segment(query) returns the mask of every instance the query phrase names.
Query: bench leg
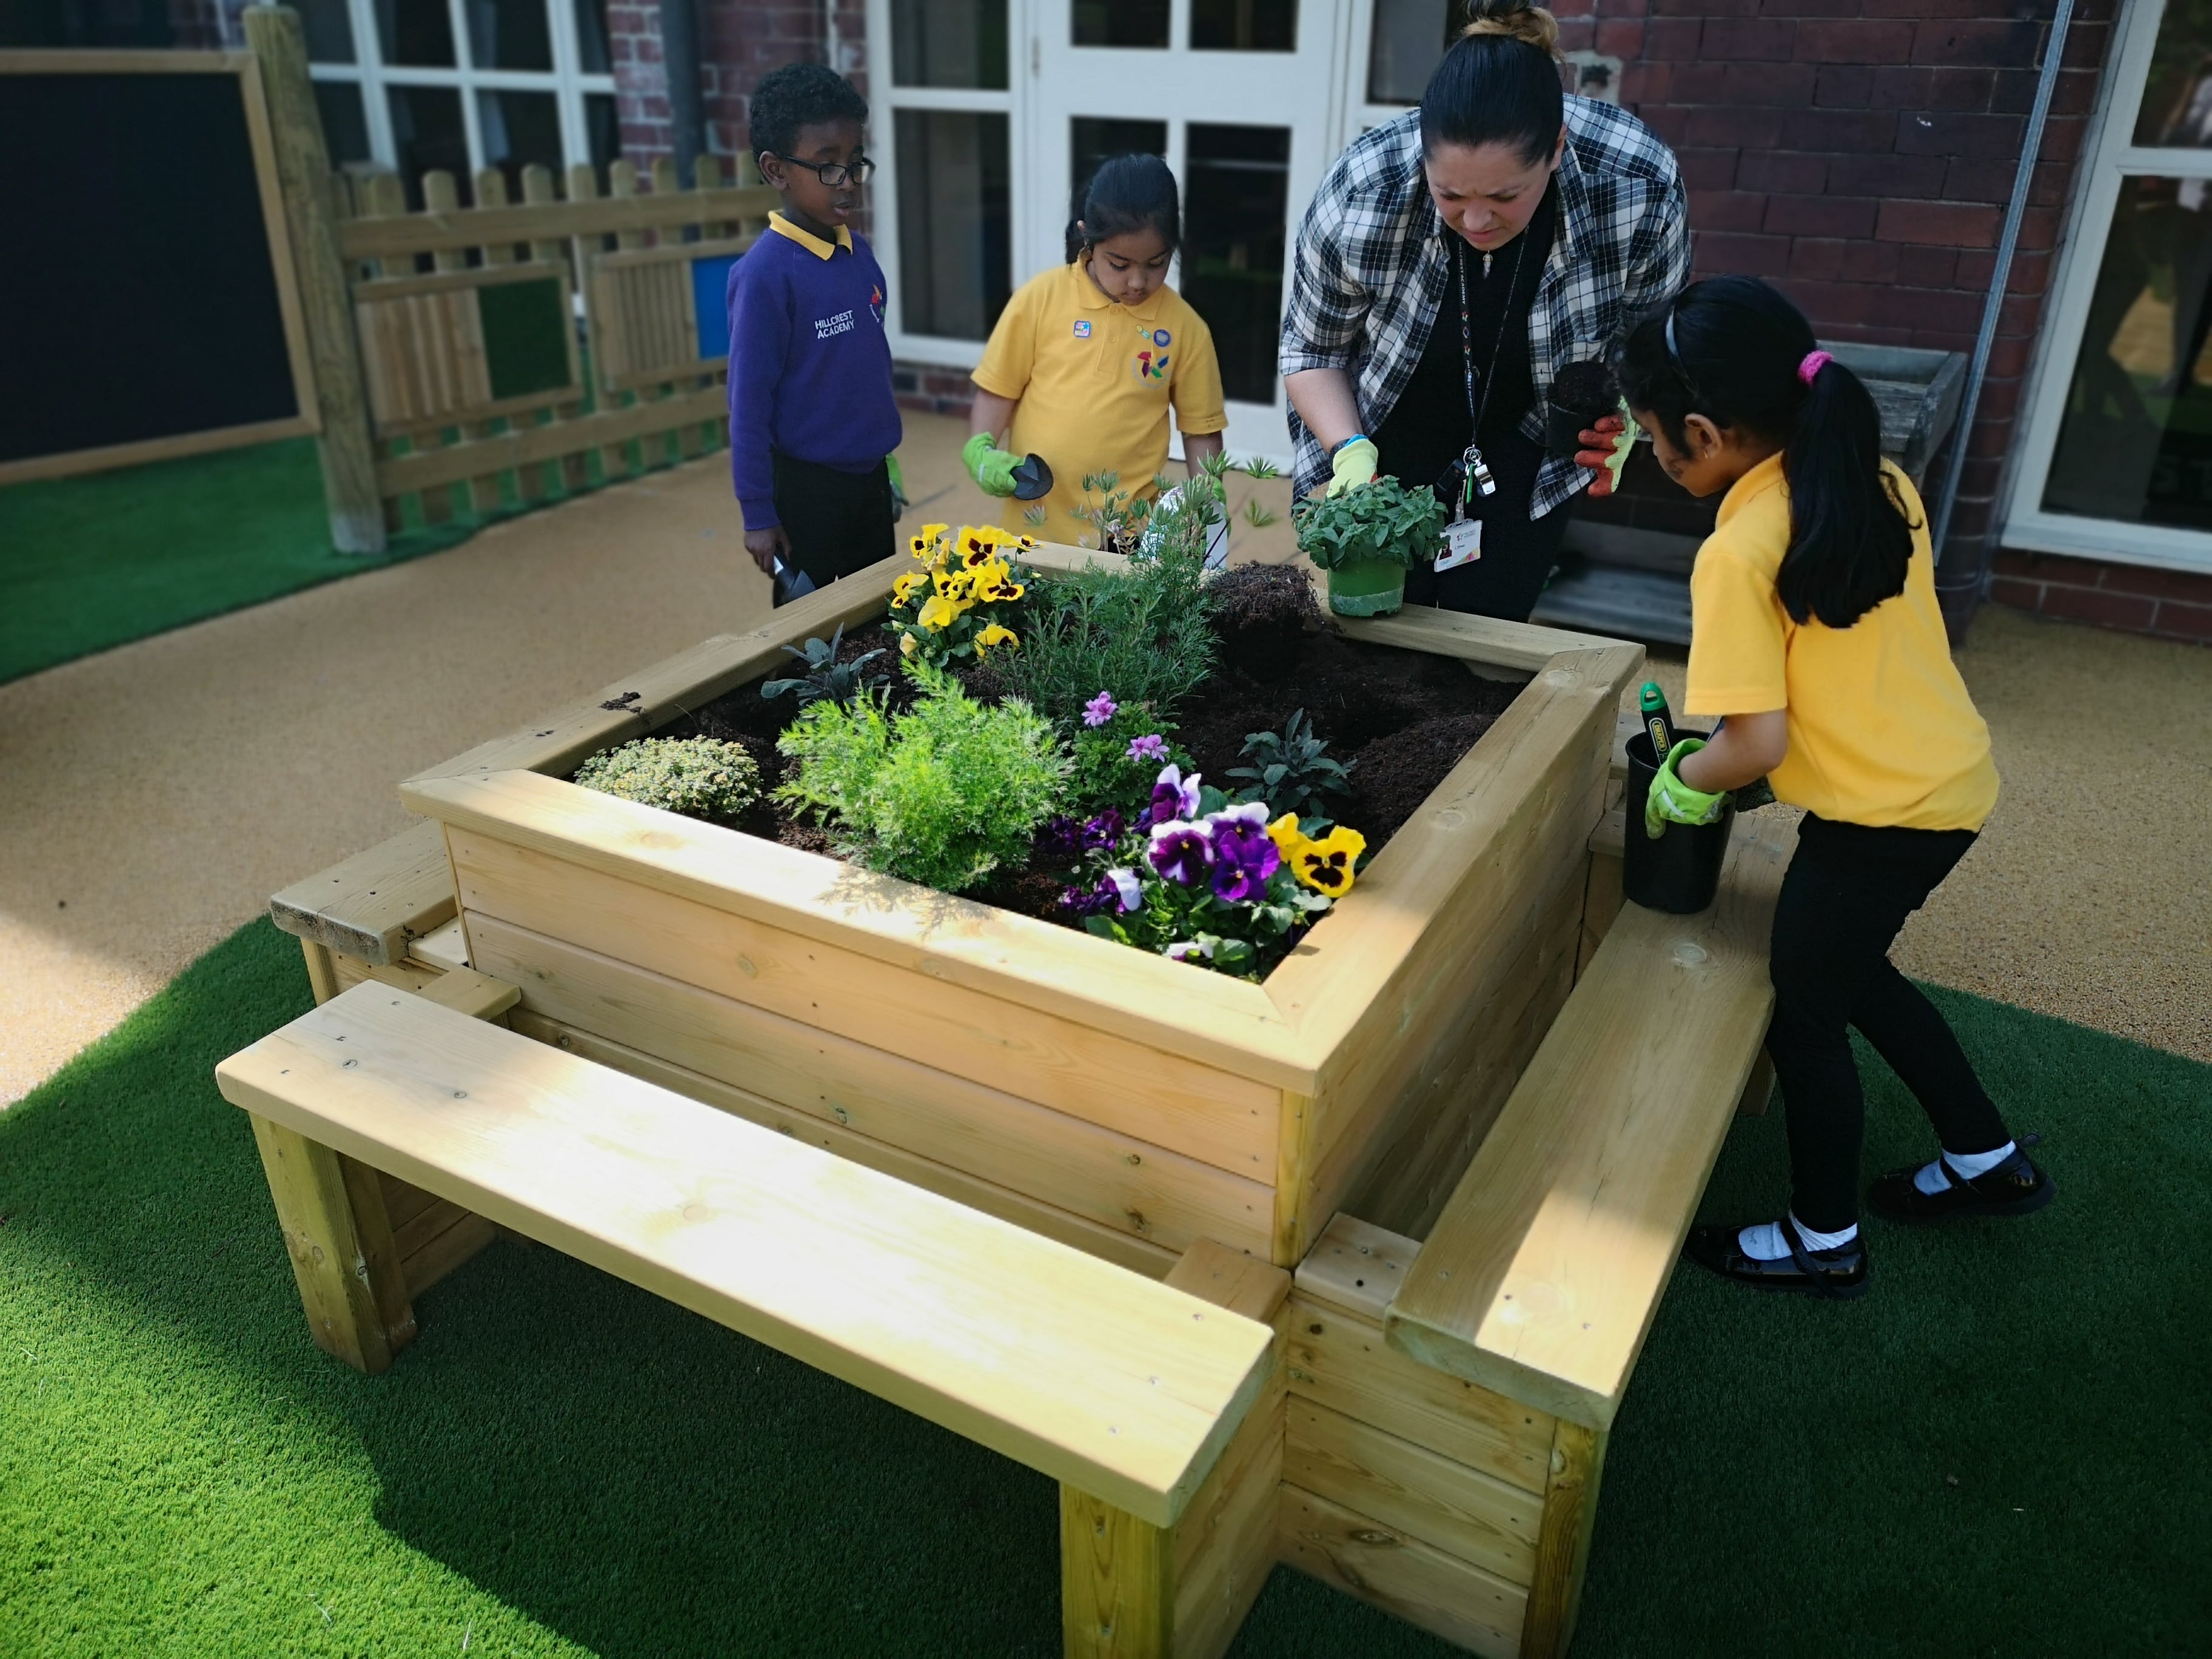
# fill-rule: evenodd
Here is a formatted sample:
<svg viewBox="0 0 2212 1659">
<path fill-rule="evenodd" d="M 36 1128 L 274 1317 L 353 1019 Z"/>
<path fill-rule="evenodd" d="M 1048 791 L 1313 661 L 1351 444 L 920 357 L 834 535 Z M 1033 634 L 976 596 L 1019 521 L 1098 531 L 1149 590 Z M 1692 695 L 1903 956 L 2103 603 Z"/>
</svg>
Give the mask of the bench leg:
<svg viewBox="0 0 2212 1659">
<path fill-rule="evenodd" d="M 1064 1652 L 1067 1659 L 1170 1659 L 1175 1651 L 1173 1632 L 1176 1583 L 1173 1534 L 1064 1484 L 1060 1491 Z"/>
<path fill-rule="evenodd" d="M 1561 1418 L 1556 1425 L 1538 1540 L 1537 1557 L 1525 1614 L 1519 1659 L 1558 1659 L 1567 1652 L 1577 1610 L 1596 1510 L 1597 1489 L 1607 1436 Z"/>
<path fill-rule="evenodd" d="M 1764 1116 L 1767 1111 L 1775 1079 L 1773 1063 L 1763 1045 L 1756 1058 L 1738 1106 L 1739 1115 Z"/>
<path fill-rule="evenodd" d="M 322 1349 L 362 1372 L 374 1375 L 388 1369 L 396 1352 L 414 1337 L 416 1326 L 376 1171 L 258 1115 L 249 1115 L 312 1335 Z"/>
</svg>

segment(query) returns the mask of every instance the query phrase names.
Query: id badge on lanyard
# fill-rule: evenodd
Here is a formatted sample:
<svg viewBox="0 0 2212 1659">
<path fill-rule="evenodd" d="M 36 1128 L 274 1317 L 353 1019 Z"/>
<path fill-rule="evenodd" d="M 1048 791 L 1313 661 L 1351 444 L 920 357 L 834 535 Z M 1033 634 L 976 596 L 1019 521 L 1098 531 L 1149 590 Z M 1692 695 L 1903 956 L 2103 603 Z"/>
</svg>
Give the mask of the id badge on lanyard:
<svg viewBox="0 0 2212 1659">
<path fill-rule="evenodd" d="M 1454 515 L 1443 532 L 1443 549 L 1436 558 L 1433 568 L 1440 574 L 1478 560 L 1481 556 L 1482 520 L 1467 516 L 1468 507 L 1495 495 L 1498 487 L 1477 442 L 1470 441 L 1455 469 L 1460 474 L 1460 486 L 1455 492 Z M 1480 400 L 1475 395 L 1475 372 L 1472 351 L 1471 308 L 1464 258 L 1455 246 L 1452 260 L 1457 270 L 1461 299 L 1461 327 L 1465 382 L 1471 422 L 1471 439 L 1478 438 L 1503 340 L 1504 331 L 1511 313 L 1511 295 L 1527 247 L 1524 237 L 1508 280 L 1507 301 L 1492 361 L 1492 375 L 1486 375 Z"/>
</svg>

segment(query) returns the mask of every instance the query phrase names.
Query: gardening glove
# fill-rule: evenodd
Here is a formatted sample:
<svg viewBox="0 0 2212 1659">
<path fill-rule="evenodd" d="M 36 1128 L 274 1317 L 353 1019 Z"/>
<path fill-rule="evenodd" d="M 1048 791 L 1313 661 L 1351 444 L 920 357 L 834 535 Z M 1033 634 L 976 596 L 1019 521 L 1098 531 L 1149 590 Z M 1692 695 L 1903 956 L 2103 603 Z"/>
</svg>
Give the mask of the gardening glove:
<svg viewBox="0 0 2212 1659">
<path fill-rule="evenodd" d="M 1589 495 L 1595 499 L 1609 495 L 1618 489 L 1621 473 L 1634 439 L 1626 416 L 1615 412 L 1601 418 L 1578 436 L 1583 447 L 1574 457 L 1577 465 L 1598 473 L 1589 486 Z"/>
<path fill-rule="evenodd" d="M 1376 475 L 1379 455 L 1374 442 L 1363 435 L 1346 442 L 1333 453 L 1331 482 L 1326 494 L 1334 497 L 1371 482 Z"/>
<path fill-rule="evenodd" d="M 1659 839 L 1668 823 L 1698 826 L 1716 822 L 1727 799 L 1727 792 L 1701 792 L 1683 782 L 1675 769 L 1680 760 L 1705 746 L 1704 739 L 1686 737 L 1674 744 L 1649 787 L 1644 807 L 1644 829 L 1648 839 Z"/>
<path fill-rule="evenodd" d="M 903 483 L 902 471 L 896 455 L 885 457 L 885 464 L 892 499 L 894 523 L 901 517 L 908 503 Z"/>
<path fill-rule="evenodd" d="M 998 447 L 994 435 L 987 431 L 974 434 L 963 447 L 962 455 L 972 478 L 986 494 L 1000 497 L 1012 496 L 1016 487 L 1014 471 L 1021 458 Z"/>
</svg>

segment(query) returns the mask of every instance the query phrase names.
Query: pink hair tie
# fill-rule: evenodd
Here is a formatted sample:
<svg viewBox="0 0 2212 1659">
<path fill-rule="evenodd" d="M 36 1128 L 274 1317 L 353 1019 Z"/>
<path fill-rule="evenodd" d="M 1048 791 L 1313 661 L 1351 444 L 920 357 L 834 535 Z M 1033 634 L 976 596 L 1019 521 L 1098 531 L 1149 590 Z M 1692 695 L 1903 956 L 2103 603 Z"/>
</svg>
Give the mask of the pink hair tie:
<svg viewBox="0 0 2212 1659">
<path fill-rule="evenodd" d="M 1808 387 L 1813 385 L 1821 369 L 1833 360 L 1830 353 L 1816 349 L 1803 358 L 1797 368 L 1797 378 Z"/>
</svg>

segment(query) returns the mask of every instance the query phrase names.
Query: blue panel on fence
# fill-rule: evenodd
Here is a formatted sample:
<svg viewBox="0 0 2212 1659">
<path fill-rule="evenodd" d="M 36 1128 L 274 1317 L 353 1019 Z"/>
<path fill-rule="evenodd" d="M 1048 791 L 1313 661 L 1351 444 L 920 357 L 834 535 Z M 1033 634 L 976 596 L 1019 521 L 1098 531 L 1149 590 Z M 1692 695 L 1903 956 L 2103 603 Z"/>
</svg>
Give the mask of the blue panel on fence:
<svg viewBox="0 0 2212 1659">
<path fill-rule="evenodd" d="M 690 262 L 700 356 L 703 359 L 720 359 L 727 356 L 730 347 L 726 294 L 731 270 L 739 256 L 733 254 L 697 258 Z"/>
</svg>

